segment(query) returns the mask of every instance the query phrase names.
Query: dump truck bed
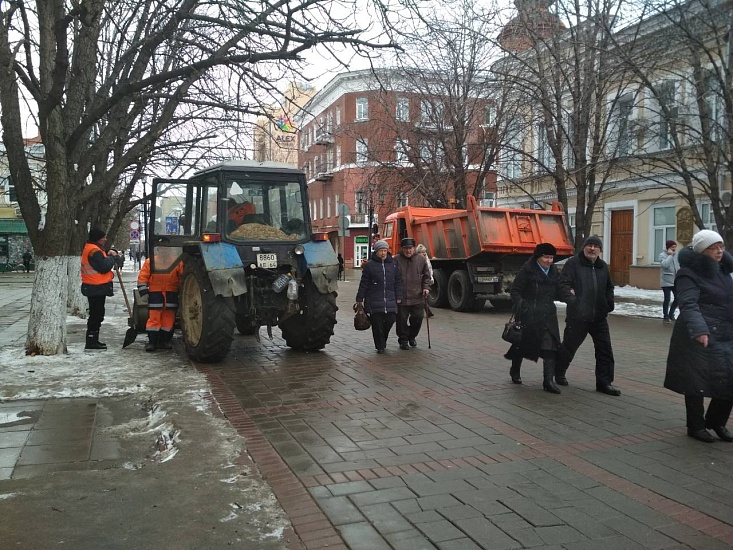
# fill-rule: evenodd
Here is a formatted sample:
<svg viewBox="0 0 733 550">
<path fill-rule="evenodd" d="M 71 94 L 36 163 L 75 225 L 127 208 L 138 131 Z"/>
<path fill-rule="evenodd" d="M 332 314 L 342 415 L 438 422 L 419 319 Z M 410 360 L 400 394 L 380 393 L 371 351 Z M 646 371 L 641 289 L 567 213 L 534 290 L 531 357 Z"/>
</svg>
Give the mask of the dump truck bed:
<svg viewBox="0 0 733 550">
<path fill-rule="evenodd" d="M 547 242 L 552 244 L 557 248 L 558 256 L 569 256 L 573 254 L 573 248 L 567 236 L 563 213 L 556 211 L 478 207 L 473 197 L 469 197 L 468 209 L 464 210 L 417 208 L 406 207 L 405 213 L 415 241 L 426 245 L 430 257 L 438 260 L 465 259 L 484 253 L 513 254 L 531 254 L 538 243 Z"/>
</svg>

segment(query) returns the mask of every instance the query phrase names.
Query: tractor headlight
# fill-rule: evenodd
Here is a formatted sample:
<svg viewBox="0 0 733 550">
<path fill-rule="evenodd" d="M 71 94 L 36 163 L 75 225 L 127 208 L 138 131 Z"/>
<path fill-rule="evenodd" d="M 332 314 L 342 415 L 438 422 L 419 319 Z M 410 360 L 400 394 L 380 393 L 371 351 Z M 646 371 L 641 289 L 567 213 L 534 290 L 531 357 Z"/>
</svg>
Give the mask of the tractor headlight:
<svg viewBox="0 0 733 550">
<path fill-rule="evenodd" d="M 303 245 L 299 244 L 300 245 L 296 245 L 294 249 L 294 253 L 297 255 L 303 255 L 305 251 L 305 249 Z"/>
</svg>

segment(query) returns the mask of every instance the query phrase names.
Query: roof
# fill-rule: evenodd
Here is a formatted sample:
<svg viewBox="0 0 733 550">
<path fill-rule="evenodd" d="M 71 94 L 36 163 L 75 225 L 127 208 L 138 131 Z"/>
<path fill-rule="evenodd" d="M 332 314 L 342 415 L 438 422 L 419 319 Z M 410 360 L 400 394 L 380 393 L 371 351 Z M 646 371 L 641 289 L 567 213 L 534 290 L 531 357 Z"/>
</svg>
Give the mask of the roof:
<svg viewBox="0 0 733 550">
<path fill-rule="evenodd" d="M 24 220 L 19 218 L 20 219 L 0 219 L 0 234 L 21 234 L 25 235 L 28 234 L 27 228 Z"/>
<path fill-rule="evenodd" d="M 200 176 L 211 172 L 220 171 L 241 171 L 264 172 L 291 172 L 302 173 L 302 171 L 292 165 L 280 162 L 245 160 L 229 160 L 214 165 L 196 172 L 195 176 Z"/>
</svg>

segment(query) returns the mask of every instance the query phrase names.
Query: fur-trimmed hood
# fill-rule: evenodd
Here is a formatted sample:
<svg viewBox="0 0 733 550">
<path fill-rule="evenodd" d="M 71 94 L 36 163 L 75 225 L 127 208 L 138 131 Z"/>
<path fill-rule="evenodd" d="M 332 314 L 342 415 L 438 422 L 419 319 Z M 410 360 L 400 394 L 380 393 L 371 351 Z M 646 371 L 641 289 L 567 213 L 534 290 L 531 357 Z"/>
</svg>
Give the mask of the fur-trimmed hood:
<svg viewBox="0 0 733 550">
<path fill-rule="evenodd" d="M 688 268 L 702 277 L 709 278 L 714 278 L 720 267 L 727 274 L 733 273 L 733 255 L 726 251 L 724 252 L 723 257 L 720 263 L 709 257 L 701 253 L 695 252 L 692 248 L 686 247 L 678 252 L 678 257 L 680 268 Z"/>
</svg>

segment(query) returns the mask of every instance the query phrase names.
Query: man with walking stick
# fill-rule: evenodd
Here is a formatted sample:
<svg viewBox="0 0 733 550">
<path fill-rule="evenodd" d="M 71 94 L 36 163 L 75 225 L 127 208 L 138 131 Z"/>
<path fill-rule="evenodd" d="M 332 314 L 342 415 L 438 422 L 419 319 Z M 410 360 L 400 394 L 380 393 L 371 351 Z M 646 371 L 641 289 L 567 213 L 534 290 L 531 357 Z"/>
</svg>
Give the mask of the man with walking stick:
<svg viewBox="0 0 733 550">
<path fill-rule="evenodd" d="M 411 238 L 404 238 L 401 242 L 401 252 L 396 257 L 404 288 L 404 297 L 398 308 L 397 332 L 400 349 L 408 350 L 417 346 L 416 338 L 420 331 L 423 319 L 425 315 L 424 308 L 426 298 L 430 292 L 431 280 L 426 257 L 415 253 L 415 241 Z"/>
</svg>

